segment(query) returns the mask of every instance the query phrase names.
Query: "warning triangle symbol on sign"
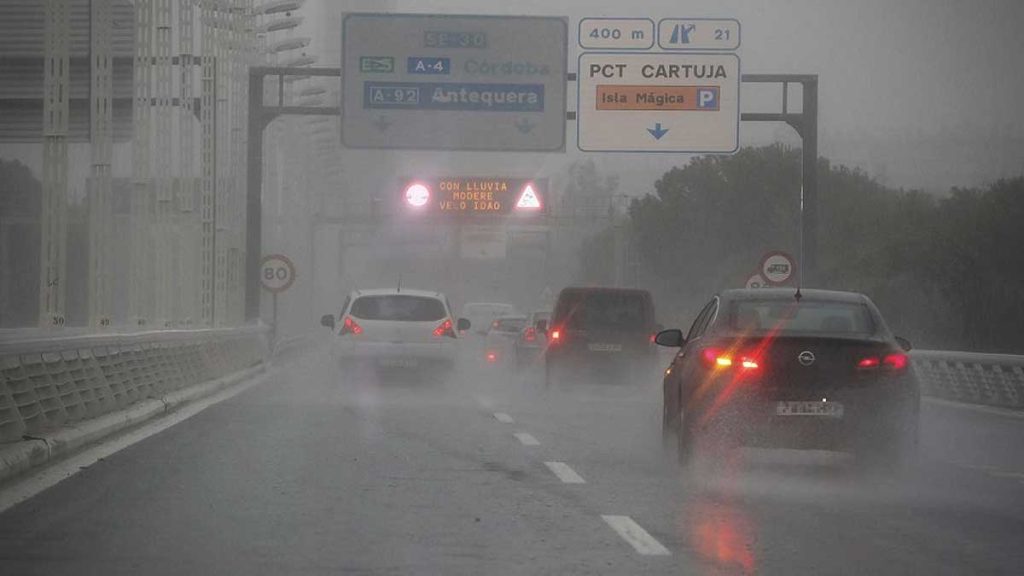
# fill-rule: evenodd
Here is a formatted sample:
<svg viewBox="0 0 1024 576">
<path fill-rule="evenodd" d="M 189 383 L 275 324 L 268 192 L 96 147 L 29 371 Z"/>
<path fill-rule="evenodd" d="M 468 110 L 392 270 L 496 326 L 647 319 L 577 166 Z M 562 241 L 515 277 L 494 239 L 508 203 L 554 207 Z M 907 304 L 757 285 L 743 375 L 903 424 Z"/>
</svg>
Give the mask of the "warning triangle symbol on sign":
<svg viewBox="0 0 1024 576">
<path fill-rule="evenodd" d="M 541 208 L 541 203 L 532 185 L 531 184 L 527 184 L 519 198 L 516 206 L 517 208 L 532 209 L 537 209 Z"/>
</svg>

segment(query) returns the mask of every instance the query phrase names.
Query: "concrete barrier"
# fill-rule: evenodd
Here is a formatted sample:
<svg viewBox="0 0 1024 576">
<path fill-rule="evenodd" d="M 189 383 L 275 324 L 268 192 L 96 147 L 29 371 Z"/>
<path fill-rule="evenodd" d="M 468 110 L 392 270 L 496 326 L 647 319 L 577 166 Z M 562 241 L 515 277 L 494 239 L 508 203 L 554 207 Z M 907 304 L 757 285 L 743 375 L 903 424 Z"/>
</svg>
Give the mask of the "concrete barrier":
<svg viewBox="0 0 1024 576">
<path fill-rule="evenodd" d="M 926 396 L 964 403 L 985 405 L 1024 410 L 1024 356 L 921 350 L 911 352 L 910 357 L 922 384 L 923 392 Z"/>
<path fill-rule="evenodd" d="M 266 327 L 250 327 L 236 329 L 190 330 L 45 338 L 24 338 L 0 341 L 0 444 L 22 441 L 25 436 L 35 436 L 127 408 L 143 401 L 160 398 L 187 386 L 212 381 L 263 363 L 269 353 Z"/>
</svg>

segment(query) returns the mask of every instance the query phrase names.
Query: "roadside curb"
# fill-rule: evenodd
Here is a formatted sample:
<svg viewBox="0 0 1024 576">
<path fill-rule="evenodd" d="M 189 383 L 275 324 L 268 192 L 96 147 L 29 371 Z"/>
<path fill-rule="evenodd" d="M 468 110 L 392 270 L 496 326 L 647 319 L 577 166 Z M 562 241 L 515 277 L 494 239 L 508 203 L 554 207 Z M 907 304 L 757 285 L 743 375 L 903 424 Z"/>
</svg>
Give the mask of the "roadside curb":
<svg viewBox="0 0 1024 576">
<path fill-rule="evenodd" d="M 268 365 L 263 363 L 214 380 L 194 385 L 172 392 L 161 397 L 143 400 L 122 410 L 79 422 L 5 446 L 0 446 L 0 484 L 33 469 L 69 455 L 82 448 L 109 436 L 171 412 L 180 407 L 211 396 L 224 389 L 266 372 Z"/>
</svg>

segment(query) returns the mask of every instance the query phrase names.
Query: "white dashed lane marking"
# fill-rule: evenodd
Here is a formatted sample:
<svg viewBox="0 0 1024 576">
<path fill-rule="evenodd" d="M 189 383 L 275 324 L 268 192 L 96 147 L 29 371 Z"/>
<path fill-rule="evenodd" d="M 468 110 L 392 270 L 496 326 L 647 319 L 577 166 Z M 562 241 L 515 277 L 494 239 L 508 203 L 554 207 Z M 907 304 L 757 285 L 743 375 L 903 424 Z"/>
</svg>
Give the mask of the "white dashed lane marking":
<svg viewBox="0 0 1024 576">
<path fill-rule="evenodd" d="M 505 413 L 498 412 L 494 413 L 494 417 L 500 422 L 505 423 L 513 423 L 514 421 L 511 416 Z"/>
<path fill-rule="evenodd" d="M 602 515 L 602 519 L 641 555 L 671 555 L 670 551 L 654 538 L 629 516 L 607 515 Z"/>
<path fill-rule="evenodd" d="M 528 446 L 536 446 L 541 444 L 535 437 L 528 433 L 523 432 L 519 432 L 514 434 L 514 435 L 523 445 Z"/>
<path fill-rule="evenodd" d="M 563 462 L 553 461 L 549 461 L 544 464 L 563 482 L 569 484 L 582 484 L 586 481 L 567 464 Z"/>
</svg>

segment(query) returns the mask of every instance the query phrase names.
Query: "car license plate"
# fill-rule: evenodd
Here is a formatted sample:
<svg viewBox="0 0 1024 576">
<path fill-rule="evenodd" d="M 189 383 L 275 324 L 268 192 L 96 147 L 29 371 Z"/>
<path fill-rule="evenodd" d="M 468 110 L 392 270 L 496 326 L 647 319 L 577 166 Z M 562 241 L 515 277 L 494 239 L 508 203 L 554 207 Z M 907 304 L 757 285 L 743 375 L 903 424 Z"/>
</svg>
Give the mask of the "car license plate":
<svg viewBox="0 0 1024 576">
<path fill-rule="evenodd" d="M 842 418 L 844 413 L 843 404 L 836 402 L 806 401 L 780 401 L 776 403 L 775 412 L 777 416 L 814 416 L 836 418 Z"/>
<path fill-rule="evenodd" d="M 599 343 L 592 343 L 587 346 L 590 351 L 601 352 L 620 352 L 622 348 L 621 344 Z"/>
<path fill-rule="evenodd" d="M 379 360 L 379 365 L 384 367 L 401 368 L 413 368 L 417 366 L 417 362 L 415 359 L 403 358 L 384 358 Z"/>
</svg>

